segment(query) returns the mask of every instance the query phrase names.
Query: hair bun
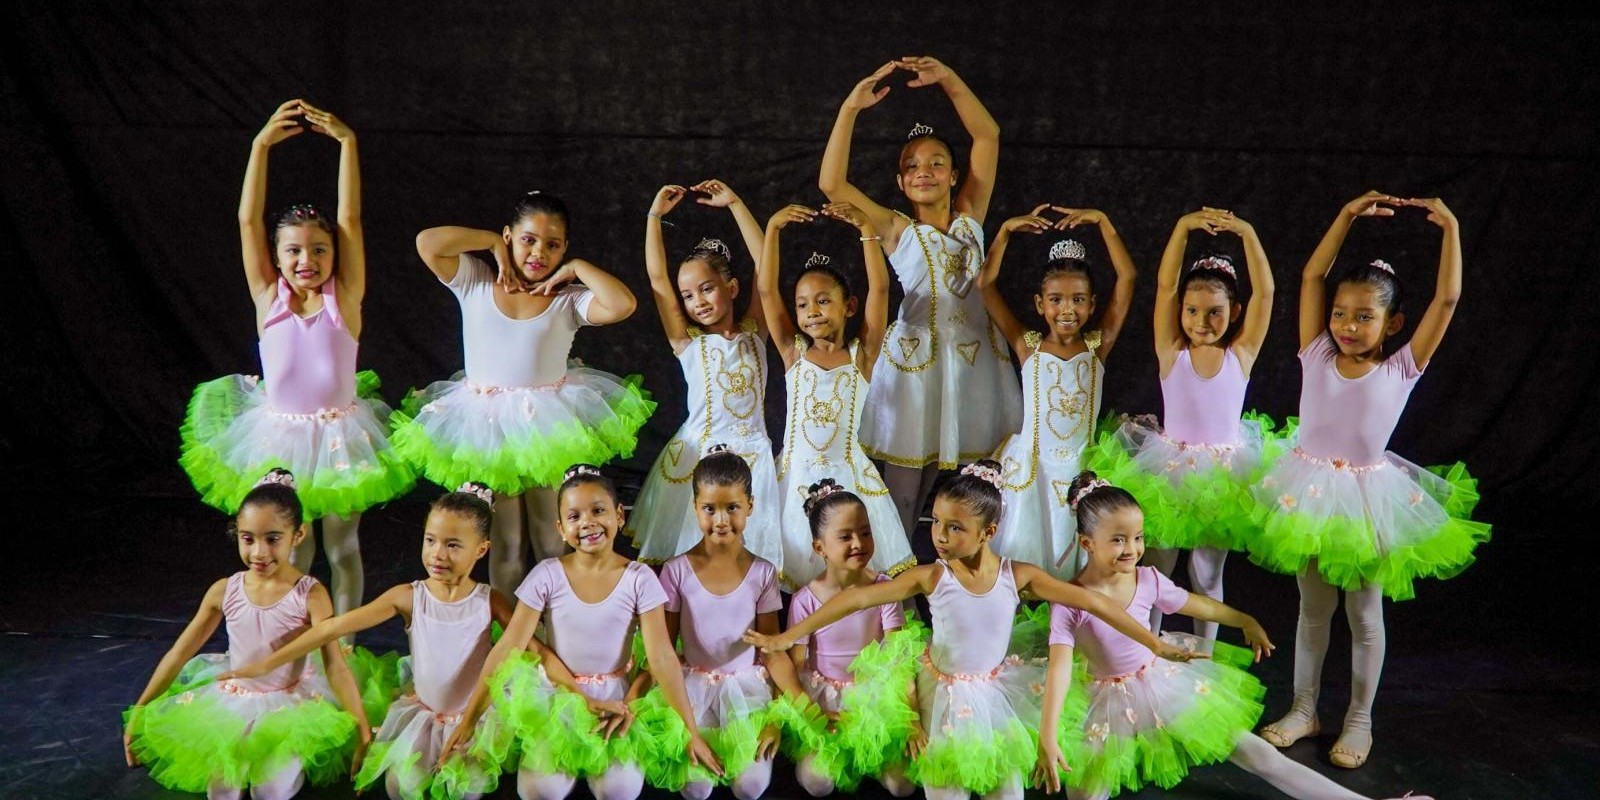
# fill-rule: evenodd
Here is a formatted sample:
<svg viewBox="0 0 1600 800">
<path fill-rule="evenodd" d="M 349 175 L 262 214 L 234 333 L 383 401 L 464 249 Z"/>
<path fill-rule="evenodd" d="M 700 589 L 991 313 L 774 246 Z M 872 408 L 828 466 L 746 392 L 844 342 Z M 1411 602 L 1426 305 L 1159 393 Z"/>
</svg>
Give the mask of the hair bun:
<svg viewBox="0 0 1600 800">
<path fill-rule="evenodd" d="M 733 448 L 728 443 L 717 443 L 710 446 L 705 452 L 705 456 L 710 456 L 725 453 L 734 453 Z"/>
<path fill-rule="evenodd" d="M 1113 486 L 1110 482 L 1101 478 L 1093 470 L 1083 470 L 1074 480 L 1069 488 L 1068 505 L 1075 510 L 1082 502 L 1096 491 L 1100 489 Z"/>
<path fill-rule="evenodd" d="M 291 490 L 297 489 L 297 485 L 293 475 L 290 471 L 280 468 L 274 468 L 266 473 L 255 483 L 253 488 L 268 485 L 281 485 Z"/>
<path fill-rule="evenodd" d="M 971 463 L 961 469 L 960 474 L 977 478 L 999 489 L 1003 488 L 1002 474 L 998 464 L 990 460 L 985 459 Z"/>
<path fill-rule="evenodd" d="M 832 478 L 824 478 L 812 484 L 807 489 L 807 496 L 803 506 L 803 512 L 809 516 L 816 505 L 829 496 L 838 492 L 844 491 L 844 487 L 840 485 Z"/>
</svg>

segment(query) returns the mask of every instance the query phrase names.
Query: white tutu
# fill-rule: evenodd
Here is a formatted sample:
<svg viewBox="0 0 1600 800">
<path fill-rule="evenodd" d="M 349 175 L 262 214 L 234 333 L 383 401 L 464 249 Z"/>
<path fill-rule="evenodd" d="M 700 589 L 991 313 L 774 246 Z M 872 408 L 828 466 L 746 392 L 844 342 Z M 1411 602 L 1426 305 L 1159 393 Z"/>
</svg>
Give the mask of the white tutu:
<svg viewBox="0 0 1600 800">
<path fill-rule="evenodd" d="M 799 675 L 800 682 L 813 702 L 826 713 L 835 714 L 842 710 L 842 692 L 851 685 L 852 681 L 840 681 L 829 678 L 814 670 L 804 670 Z"/>
<path fill-rule="evenodd" d="M 699 438 L 693 431 L 681 430 L 659 454 L 628 518 L 627 530 L 639 549 L 639 560 L 648 563 L 662 563 L 688 550 L 700 541 L 702 536 L 693 500 L 692 474 L 700 455 L 691 443 Z M 752 553 L 775 564 L 781 564 L 780 524 L 783 493 L 780 489 L 770 440 L 764 437 L 716 442 L 728 444 L 746 460 L 752 471 L 752 512 L 747 519 L 744 534 L 744 547 Z"/>
<path fill-rule="evenodd" d="M 425 705 L 409 689 L 391 704 L 355 783 L 359 789 L 369 785 L 385 772 L 393 773 L 401 797 L 407 800 L 421 800 L 433 784 L 443 746 L 459 726 L 463 714 L 439 712 Z M 469 748 L 469 756 L 455 759 L 449 772 L 456 785 L 455 795 L 488 793 L 498 785 L 500 765 L 484 759 L 470 757 L 477 748 Z M 474 729 L 473 741 L 482 744 L 509 736 L 501 723 L 497 709 L 491 706 L 484 710 Z M 402 661 L 404 671 L 408 659 Z"/>
<path fill-rule="evenodd" d="M 1046 661 L 1010 655 L 990 673 L 951 676 L 938 671 L 925 656 L 917 680 L 917 693 L 927 744 L 921 756 L 912 760 L 911 777 L 922 786 L 965 788 L 976 793 L 987 793 L 1020 775 L 1025 779 L 1036 760 L 1034 738 L 1040 724 Z"/>
<path fill-rule="evenodd" d="M 393 445 L 429 479 L 449 488 L 471 480 L 482 481 L 501 494 L 517 494 L 531 487 L 559 485 L 566 469 L 575 463 L 603 464 L 614 458 L 632 456 L 638 431 L 654 408 L 633 377 L 624 379 L 599 370 L 572 366 L 560 382 L 540 387 L 485 387 L 468 383 L 460 372 L 452 380 L 436 382 L 406 398 L 405 414 L 397 414 Z"/>
<path fill-rule="evenodd" d="M 773 696 L 765 667 L 755 665 L 731 672 L 713 671 L 684 666 L 685 689 L 691 707 L 695 712 L 697 725 L 702 728 L 723 728 L 754 716 L 759 719 L 761 713 L 771 703 Z"/>
</svg>

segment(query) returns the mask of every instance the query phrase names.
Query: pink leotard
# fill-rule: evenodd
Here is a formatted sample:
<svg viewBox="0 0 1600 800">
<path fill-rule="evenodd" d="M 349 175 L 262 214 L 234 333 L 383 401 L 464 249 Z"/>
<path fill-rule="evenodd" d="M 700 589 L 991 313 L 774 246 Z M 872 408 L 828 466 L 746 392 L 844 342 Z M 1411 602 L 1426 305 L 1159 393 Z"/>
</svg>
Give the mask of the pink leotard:
<svg viewBox="0 0 1600 800">
<path fill-rule="evenodd" d="M 517 598 L 531 608 L 541 611 L 549 633 L 547 643 L 576 676 L 597 676 L 617 674 L 627 668 L 631 654 L 631 639 L 637 616 L 667 604 L 668 598 L 654 573 L 646 566 L 637 562 L 629 563 L 618 582 L 607 597 L 598 603 L 588 603 L 578 598 L 559 559 L 547 559 L 538 563 L 516 591 Z"/>
<path fill-rule="evenodd" d="M 944 568 L 933 593 L 929 597 L 932 634 L 928 654 L 934 668 L 947 676 L 982 675 L 998 668 L 1007 656 L 1013 619 L 1019 599 L 1011 559 L 1002 559 L 995 584 L 984 594 L 975 594 L 966 589 L 951 573 L 948 563 L 940 559 Z"/>
<path fill-rule="evenodd" d="M 1408 343 L 1362 377 L 1353 379 L 1339 375 L 1336 364 L 1337 346 L 1328 335 L 1320 335 L 1299 353 L 1303 374 L 1300 408 L 1299 447 L 1306 454 L 1315 458 L 1343 460 L 1356 467 L 1383 463 L 1388 441 L 1421 374 Z"/>
<path fill-rule="evenodd" d="M 1223 445 L 1237 443 L 1248 379 L 1232 349 L 1225 350 L 1220 372 L 1211 378 L 1202 378 L 1197 374 L 1188 349 L 1179 349 L 1169 374 L 1161 380 L 1164 416 L 1162 423 L 1167 436 L 1179 442 L 1197 445 Z"/>
<path fill-rule="evenodd" d="M 1082 653 L 1094 677 L 1107 678 L 1130 674 L 1150 663 L 1156 656 L 1150 649 L 1117 631 L 1104 621 L 1081 609 L 1052 604 L 1050 644 L 1072 646 Z M 1125 609 L 1129 616 L 1142 620 L 1147 618 L 1152 606 L 1166 614 L 1176 614 L 1188 601 L 1189 593 L 1174 583 L 1154 567 L 1139 567 L 1136 574 L 1137 585 L 1132 599 Z"/>
<path fill-rule="evenodd" d="M 264 319 L 258 347 L 269 405 L 275 411 L 288 414 L 313 414 L 319 411 L 345 409 L 355 401 L 355 381 L 358 344 L 344 324 L 335 292 L 335 281 L 330 279 L 321 286 L 322 309 L 308 318 L 297 317 L 287 305 L 291 291 L 286 281 L 279 278 L 277 296 Z"/>
<path fill-rule="evenodd" d="M 526 387 L 545 386 L 559 382 L 567 373 L 567 361 L 578 328 L 590 324 L 585 317 L 594 293 L 580 285 L 569 285 L 559 291 L 545 310 L 535 317 L 520 320 L 507 317 L 494 302 L 495 271 L 488 264 L 463 252 L 455 277 L 445 284 L 457 297 L 461 308 L 466 379 L 478 387 Z"/>
<path fill-rule="evenodd" d="M 411 622 L 408 629 L 413 687 L 419 701 L 436 713 L 454 714 L 463 710 L 480 676 L 483 665 L 491 648 L 490 625 L 492 618 L 489 586 L 481 584 L 468 596 L 458 601 L 448 602 L 437 599 L 426 589 L 426 581 L 412 582 L 413 593 Z"/>
<path fill-rule="evenodd" d="M 731 672 L 753 666 L 756 658 L 756 649 L 740 640 L 744 632 L 753 628 L 758 614 L 780 611 L 781 607 L 776 570 L 771 563 L 758 557 L 754 558 L 743 580 L 734 590 L 724 595 L 713 594 L 700 583 L 686 555 L 680 555 L 664 563 L 661 573 L 661 585 L 666 595 L 666 610 L 680 614 L 680 632 L 685 664 L 691 667 L 719 672 Z"/>
<path fill-rule="evenodd" d="M 903 607 L 898 603 L 887 603 L 875 608 L 861 609 L 806 636 L 796 640 L 795 644 L 808 646 L 811 665 L 823 676 L 836 681 L 849 681 L 852 677 L 848 670 L 849 665 L 867 644 L 881 640 L 886 630 L 898 629 L 906 625 Z M 788 627 L 792 627 L 812 614 L 823 605 L 808 585 L 792 596 L 789 610 Z M 877 581 L 882 583 L 891 579 L 887 575 L 879 574 Z"/>
<path fill-rule="evenodd" d="M 302 576 L 284 596 L 270 606 L 260 607 L 249 600 L 244 587 L 245 572 L 239 572 L 229 577 L 222 603 L 228 641 L 229 668 L 236 669 L 267 659 L 277 649 L 307 630 L 310 625 L 306 599 L 316 580 L 308 575 Z M 228 683 L 246 690 L 260 692 L 280 691 L 296 686 L 307 667 L 307 657 L 301 657 L 258 677 L 231 679 Z"/>
</svg>

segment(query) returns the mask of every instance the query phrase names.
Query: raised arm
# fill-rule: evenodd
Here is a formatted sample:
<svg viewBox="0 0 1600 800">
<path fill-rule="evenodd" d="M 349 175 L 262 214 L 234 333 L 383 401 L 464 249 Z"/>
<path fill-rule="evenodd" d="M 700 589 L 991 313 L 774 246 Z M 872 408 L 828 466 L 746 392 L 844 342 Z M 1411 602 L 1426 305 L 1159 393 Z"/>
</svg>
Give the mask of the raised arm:
<svg viewBox="0 0 1600 800">
<path fill-rule="evenodd" d="M 966 175 L 954 200 L 952 211 L 969 214 L 981 223 L 985 218 L 996 181 L 999 147 L 999 126 L 987 109 L 960 77 L 945 65 L 930 56 L 902 58 L 897 64 L 900 68 L 916 71 L 917 77 L 908 83 L 908 87 L 939 86 L 944 90 L 972 141 Z"/>
<path fill-rule="evenodd" d="M 1059 730 L 1061 710 L 1071 685 L 1073 666 L 1073 647 L 1068 645 L 1051 645 L 1043 697 L 1042 715 L 1040 723 L 1035 785 L 1044 785 L 1048 793 L 1057 793 L 1062 789 L 1060 773 L 1071 769 L 1059 745 Z"/>
<path fill-rule="evenodd" d="M 1110 300 L 1100 321 L 1101 344 L 1096 350 L 1097 357 L 1103 361 L 1107 359 L 1127 319 L 1131 306 L 1137 274 L 1136 267 L 1122 239 L 1107 216 L 1103 212 L 1093 209 L 1072 209 L 1052 206 L 1054 210 L 1066 216 L 1057 224 L 1057 229 L 1069 229 L 1085 224 L 1097 224 L 1109 255 L 1116 277 Z"/>
<path fill-rule="evenodd" d="M 426 229 L 416 236 L 416 249 L 425 264 L 441 281 L 448 282 L 454 279 L 459 267 L 459 257 L 461 253 L 487 250 L 496 253 L 497 263 L 508 248 L 502 235 L 493 231 L 456 226 L 442 226 Z"/>
<path fill-rule="evenodd" d="M 208 590 L 194 616 L 158 664 L 134 706 L 141 708 L 165 692 L 180 673 L 184 665 L 199 652 L 223 619 L 221 604 L 226 589 L 227 578 L 215 582 Z M 124 733 L 125 758 L 128 766 L 137 766 L 138 762 L 131 750 L 131 739 L 138 720 L 132 716 Z"/>
<path fill-rule="evenodd" d="M 860 338 L 861 346 L 858 355 L 858 367 L 869 381 L 889 323 L 890 278 L 881 237 L 864 211 L 847 202 L 828 203 L 821 211 L 824 215 L 848 224 L 855 228 L 860 241 L 867 280 L 867 294 L 862 308 L 863 322 Z"/>
<path fill-rule="evenodd" d="M 1399 198 L 1375 191 L 1370 191 L 1348 203 L 1342 208 L 1303 268 L 1299 308 L 1299 346 L 1302 351 L 1326 330 L 1328 313 L 1325 281 L 1354 220 L 1360 217 L 1392 217 L 1394 212 L 1393 206 L 1402 203 Z"/>
<path fill-rule="evenodd" d="M 781 653 L 790 649 L 798 638 L 808 635 L 859 610 L 901 601 L 919 594 L 931 592 L 940 566 L 929 564 L 908 569 L 892 580 L 853 587 L 837 593 L 809 616 L 781 634 L 769 634 L 754 630 L 745 632 L 742 640 L 768 653 Z"/>
<path fill-rule="evenodd" d="M 747 251 L 752 260 L 752 264 L 759 262 L 764 247 L 764 229 L 744 201 L 723 181 L 716 179 L 709 179 L 689 188 L 693 191 L 707 194 L 702 198 L 696 198 L 696 202 L 706 206 L 726 208 L 732 213 Z M 756 323 L 758 336 L 766 336 L 765 315 L 761 306 L 759 287 L 755 287 L 745 316 Z"/>
<path fill-rule="evenodd" d="M 1253 225 L 1229 213 L 1221 222 L 1218 229 L 1234 233 L 1240 237 L 1244 250 L 1251 287 L 1251 294 L 1244 313 L 1242 327 L 1232 346 L 1246 374 L 1250 373 L 1269 328 L 1275 292 L 1275 285 L 1268 258 Z"/>
<path fill-rule="evenodd" d="M 772 339 L 787 369 L 793 365 L 800 355 L 793 342 L 798 332 L 790 312 L 784 302 L 779 286 L 778 276 L 780 269 L 780 242 L 781 230 L 793 222 L 810 222 L 815 219 L 817 212 L 802 205 L 792 204 L 781 209 L 770 218 L 765 233 L 762 256 L 758 261 L 756 273 L 757 291 Z"/>
<path fill-rule="evenodd" d="M 848 180 L 851 143 L 856 118 L 860 111 L 875 105 L 889 93 L 890 87 L 876 88 L 878 83 L 891 74 L 899 67 L 899 62 L 891 61 L 857 83 L 842 104 L 827 143 L 821 164 L 818 186 L 830 201 L 851 203 L 865 212 L 878 230 L 885 232 L 889 244 L 897 239 L 900 232 L 894 212 L 875 202 Z"/>
<path fill-rule="evenodd" d="M 645 233 L 645 261 L 656 309 L 669 343 L 676 355 L 689 345 L 688 320 L 683 312 L 678 292 L 670 277 L 662 230 L 662 218 L 680 203 L 687 191 L 683 186 L 667 185 L 658 190 L 647 213 Z"/>
<path fill-rule="evenodd" d="M 359 156 L 356 136 L 351 128 L 331 112 L 303 103 L 304 118 L 314 132 L 328 136 L 340 144 L 340 161 L 338 177 L 338 205 L 336 213 L 338 267 L 334 274 L 339 294 L 340 309 L 353 335 L 359 338 L 361 327 L 361 305 L 366 287 L 366 273 Z"/>
<path fill-rule="evenodd" d="M 1435 295 L 1421 319 L 1410 343 L 1413 358 L 1419 368 L 1425 367 L 1435 352 L 1452 319 L 1461 294 L 1463 282 L 1463 264 L 1458 221 L 1452 211 L 1438 198 L 1405 200 L 1403 204 L 1425 209 L 1428 213 L 1427 219 L 1442 229 L 1442 239 Z"/>
<path fill-rule="evenodd" d="M 269 244 L 265 212 L 269 151 L 276 144 L 304 132 L 301 122 L 304 111 L 301 100 L 295 99 L 281 104 L 253 140 L 243 184 L 238 212 L 242 259 L 248 288 L 252 298 L 259 300 L 276 285 L 277 271 Z"/>
<path fill-rule="evenodd" d="M 664 608 L 658 607 L 639 615 L 640 630 L 652 678 L 661 688 L 669 704 L 683 721 L 690 735 L 688 754 L 691 763 L 702 767 L 719 776 L 723 775 L 723 767 L 709 746 L 702 737 L 696 722 L 696 715 L 687 697 L 681 666 L 673 644 L 674 638 L 669 632 Z"/>
<path fill-rule="evenodd" d="M 1253 648 L 1256 663 L 1264 656 L 1270 656 L 1275 648 L 1259 623 L 1254 617 L 1207 596 L 1190 592 L 1187 602 L 1178 612 L 1193 619 L 1207 620 L 1240 629 L 1243 633 L 1247 643 Z"/>
<path fill-rule="evenodd" d="M 333 616 L 318 622 L 295 638 L 277 649 L 268 657 L 223 674 L 221 678 L 256 678 L 306 655 L 342 637 L 375 627 L 397 615 L 409 618 L 413 599 L 411 585 L 406 584 L 393 587 L 375 600 L 341 615 Z"/>
<path fill-rule="evenodd" d="M 337 641 L 330 641 L 322 645 L 323 666 L 325 675 L 338 702 L 345 712 L 353 716 L 356 722 L 357 745 L 351 761 L 351 776 L 356 775 L 372 738 L 372 731 L 358 687 L 345 659 L 343 651 Z M 332 602 L 327 589 L 318 582 L 307 595 L 306 604 L 308 615 L 314 626 L 325 622 L 333 616 Z"/>
<path fill-rule="evenodd" d="M 1054 223 L 1040 215 L 1049 208 L 1049 204 L 1041 204 L 1028 214 L 1009 219 L 1004 223 L 989 246 L 984 264 L 977 280 L 987 312 L 1020 360 L 1025 360 L 1029 354 L 1029 349 L 1023 340 L 1027 330 L 1010 309 L 999 288 L 999 274 L 1002 261 L 1012 235 L 1017 232 L 1039 234 L 1052 228 Z"/>
<path fill-rule="evenodd" d="M 1117 631 L 1152 650 L 1158 656 L 1171 660 L 1189 660 L 1194 654 L 1158 639 L 1146 624 L 1136 620 L 1105 595 L 1057 579 L 1032 564 L 1012 562 L 1018 590 L 1030 587 L 1035 595 L 1047 601 L 1084 610 L 1100 618 Z"/>
<path fill-rule="evenodd" d="M 1201 230 L 1215 236 L 1217 219 L 1221 214 L 1210 209 L 1204 209 L 1181 216 L 1176 223 L 1165 248 L 1158 268 L 1153 321 L 1154 343 L 1161 377 L 1165 378 L 1169 372 L 1177 351 L 1182 345 L 1184 338 L 1180 322 L 1182 299 L 1179 292 L 1183 269 L 1183 262 L 1189 236 L 1192 231 Z"/>
</svg>

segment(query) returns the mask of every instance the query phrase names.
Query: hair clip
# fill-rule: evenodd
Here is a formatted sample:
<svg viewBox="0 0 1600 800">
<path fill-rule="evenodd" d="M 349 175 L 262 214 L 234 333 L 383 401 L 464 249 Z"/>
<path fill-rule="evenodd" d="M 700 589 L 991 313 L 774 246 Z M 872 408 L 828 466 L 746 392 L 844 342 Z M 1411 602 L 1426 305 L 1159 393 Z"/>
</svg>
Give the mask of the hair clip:
<svg viewBox="0 0 1600 800">
<path fill-rule="evenodd" d="M 840 485 L 831 478 L 823 478 L 818 484 L 809 494 L 809 499 L 812 504 L 818 503 L 830 495 L 840 492 L 845 491 L 844 487 Z"/>
<path fill-rule="evenodd" d="M 494 503 L 494 495 L 491 489 L 485 486 L 472 482 L 467 482 L 458 487 L 456 492 L 472 495 L 483 501 L 492 507 Z"/>
<path fill-rule="evenodd" d="M 817 267 L 828 267 L 831 263 L 831 259 L 829 256 L 815 252 L 813 252 L 804 264 L 804 269 L 809 269 Z"/>
<path fill-rule="evenodd" d="M 1396 274 L 1395 270 L 1391 264 L 1381 259 L 1376 259 L 1371 262 L 1370 266 L 1388 273 L 1392 276 Z"/>
<path fill-rule="evenodd" d="M 1095 478 L 1090 481 L 1073 494 L 1069 501 L 1071 507 L 1076 508 L 1082 501 L 1086 497 L 1098 489 L 1109 487 L 1112 485 L 1109 481 L 1099 478 Z"/>
<path fill-rule="evenodd" d="M 1055 243 L 1051 248 L 1048 254 L 1048 260 L 1052 261 L 1064 259 L 1069 259 L 1083 261 L 1087 260 L 1087 251 L 1081 243 L 1072 239 L 1065 239 Z"/>
<path fill-rule="evenodd" d="M 725 260 L 731 260 L 731 252 L 728 246 L 724 242 L 719 239 L 711 238 L 704 238 L 692 249 L 696 252 L 709 252 L 718 254 Z"/>
<path fill-rule="evenodd" d="M 254 487 L 259 487 L 269 485 L 281 485 L 291 490 L 297 489 L 295 480 L 292 474 L 285 470 L 272 470 L 264 475 L 255 483 Z"/>
<path fill-rule="evenodd" d="M 917 122 L 910 130 L 907 136 L 908 141 L 916 138 L 935 135 L 935 132 L 933 128 L 922 123 Z"/>
<path fill-rule="evenodd" d="M 974 477 L 992 485 L 997 489 L 1002 488 L 1002 476 L 998 469 L 974 462 L 961 469 L 960 474 Z"/>
<path fill-rule="evenodd" d="M 1190 267 L 1191 272 L 1203 269 L 1225 273 L 1230 277 L 1237 279 L 1237 274 L 1231 260 L 1225 256 L 1213 255 L 1196 260 Z"/>
<path fill-rule="evenodd" d="M 599 469 L 586 464 L 578 464 L 569 468 L 564 475 L 564 480 L 571 480 L 577 477 L 582 476 L 603 477 Z"/>
<path fill-rule="evenodd" d="M 542 190 L 535 189 L 527 192 L 525 196 L 534 196 L 542 194 Z"/>
</svg>

